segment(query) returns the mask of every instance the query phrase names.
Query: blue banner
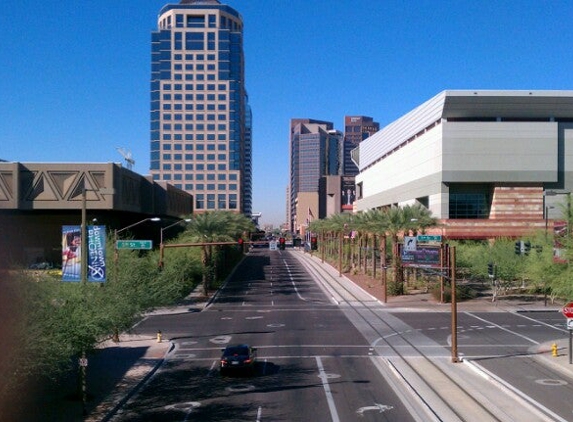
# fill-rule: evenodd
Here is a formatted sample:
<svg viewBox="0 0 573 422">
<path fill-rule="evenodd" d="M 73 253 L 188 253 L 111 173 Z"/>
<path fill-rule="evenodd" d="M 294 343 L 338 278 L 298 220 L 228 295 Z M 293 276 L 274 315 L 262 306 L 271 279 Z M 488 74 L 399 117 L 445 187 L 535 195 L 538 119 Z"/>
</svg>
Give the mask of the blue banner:
<svg viewBox="0 0 573 422">
<path fill-rule="evenodd" d="M 81 282 L 81 226 L 62 226 L 62 281 Z M 106 262 L 105 258 L 106 252 L 106 230 L 105 226 L 87 226 L 88 242 L 88 251 L 87 262 L 88 266 L 87 277 L 87 281 L 92 282 L 106 282 Z"/>
<path fill-rule="evenodd" d="M 106 226 L 88 226 L 88 275 L 87 279 L 91 282 L 106 282 Z"/>
</svg>

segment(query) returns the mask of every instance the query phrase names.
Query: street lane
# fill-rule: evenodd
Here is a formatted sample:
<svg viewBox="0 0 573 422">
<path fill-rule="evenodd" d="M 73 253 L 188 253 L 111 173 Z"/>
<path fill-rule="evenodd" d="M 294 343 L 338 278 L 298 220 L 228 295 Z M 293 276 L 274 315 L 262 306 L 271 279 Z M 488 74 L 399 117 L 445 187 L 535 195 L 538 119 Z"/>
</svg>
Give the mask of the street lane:
<svg viewBox="0 0 573 422">
<path fill-rule="evenodd" d="M 458 316 L 458 350 L 460 355 L 474 363 L 531 403 L 544 410 L 554 421 L 573 421 L 573 405 L 570 400 L 573 395 L 573 378 L 570 372 L 565 372 L 560 368 L 549 365 L 538 356 L 539 346 L 567 336 L 564 317 L 557 311 L 537 311 L 533 312 L 460 312 Z M 395 313 L 394 316 L 402 320 L 412 330 L 425 335 L 438 344 L 449 347 L 451 339 L 451 322 L 449 313 Z"/>
<path fill-rule="evenodd" d="M 172 420 L 247 421 L 344 421 L 415 420 L 372 360 L 370 345 L 340 309 L 290 253 L 258 249 L 251 252 L 206 310 L 200 313 L 160 316 L 149 318 L 138 326 L 138 330 L 159 330 L 176 345 L 164 365 L 133 400 L 128 403 L 117 420 L 126 421 Z M 248 343 L 258 348 L 258 361 L 254 377 L 240 375 L 221 377 L 218 372 L 220 349 L 231 343 Z"/>
</svg>

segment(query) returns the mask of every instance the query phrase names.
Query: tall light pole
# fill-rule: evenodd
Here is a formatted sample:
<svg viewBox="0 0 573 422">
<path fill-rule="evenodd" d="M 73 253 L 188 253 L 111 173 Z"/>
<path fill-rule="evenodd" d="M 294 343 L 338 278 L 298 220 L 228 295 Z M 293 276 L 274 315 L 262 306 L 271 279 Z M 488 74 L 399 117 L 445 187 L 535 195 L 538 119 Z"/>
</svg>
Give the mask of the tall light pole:
<svg viewBox="0 0 573 422">
<path fill-rule="evenodd" d="M 99 192 L 102 195 L 114 195 L 114 188 L 86 189 L 85 180 L 82 189 L 81 229 L 80 255 L 80 277 L 82 293 L 82 297 L 85 299 L 87 286 L 88 262 L 87 256 L 88 252 L 87 219 L 87 191 Z M 87 367 L 88 363 L 85 348 L 83 348 L 81 357 L 79 361 L 80 365 L 83 416 L 87 415 Z"/>
<path fill-rule="evenodd" d="M 163 257 L 164 259 L 164 251 L 163 236 L 163 232 L 168 229 L 177 225 L 178 225 L 183 222 L 188 223 L 192 220 L 188 218 L 186 219 L 182 219 L 166 227 L 160 229 L 160 253 L 159 268 L 162 269 L 164 264 Z"/>
</svg>

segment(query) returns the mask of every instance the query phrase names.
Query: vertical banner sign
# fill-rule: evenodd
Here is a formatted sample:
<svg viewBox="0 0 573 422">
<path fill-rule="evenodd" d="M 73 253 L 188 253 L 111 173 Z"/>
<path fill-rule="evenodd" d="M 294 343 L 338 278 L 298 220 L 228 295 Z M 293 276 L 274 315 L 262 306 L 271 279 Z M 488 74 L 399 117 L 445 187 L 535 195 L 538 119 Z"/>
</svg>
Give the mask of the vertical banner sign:
<svg viewBox="0 0 573 422">
<path fill-rule="evenodd" d="M 62 226 L 62 281 L 81 282 L 81 226 Z M 106 252 L 106 231 L 105 226 L 87 226 L 88 240 L 88 260 L 87 282 L 102 282 L 106 281 L 106 262 L 105 258 Z"/>
<path fill-rule="evenodd" d="M 62 281 L 70 281 L 79 282 L 81 278 L 81 226 L 62 226 Z"/>
<path fill-rule="evenodd" d="M 106 226 L 88 226 L 88 276 L 87 278 L 89 282 L 106 282 Z"/>
</svg>

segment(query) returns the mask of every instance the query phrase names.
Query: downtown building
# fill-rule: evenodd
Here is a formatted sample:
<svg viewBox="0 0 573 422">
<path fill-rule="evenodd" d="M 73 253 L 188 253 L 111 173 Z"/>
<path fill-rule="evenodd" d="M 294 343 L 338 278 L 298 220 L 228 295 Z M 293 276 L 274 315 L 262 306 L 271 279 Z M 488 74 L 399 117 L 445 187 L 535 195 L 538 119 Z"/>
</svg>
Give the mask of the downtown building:
<svg viewBox="0 0 573 422">
<path fill-rule="evenodd" d="M 343 151 L 343 176 L 356 176 L 358 173 L 358 168 L 352 159 L 351 155 L 351 151 L 359 146 L 360 143 L 380 130 L 380 126 L 378 122 L 374 122 L 372 117 L 362 116 L 345 116 L 345 123 Z"/>
<path fill-rule="evenodd" d="M 250 216 L 252 212 L 252 118 L 245 85 L 242 17 L 236 10 L 215 0 L 181 0 L 180 4 L 168 4 L 160 10 L 157 30 L 152 33 L 152 52 L 150 126 L 150 173 L 154 181 L 168 183 L 194 196 L 194 211 L 230 210 Z"/>
<path fill-rule="evenodd" d="M 362 212 L 374 209 L 419 204 L 429 209 L 440 222 L 440 227 L 430 234 L 441 234 L 450 239 L 487 239 L 503 237 L 521 237 L 535 230 L 553 230 L 564 217 L 559 205 L 567 201 L 573 191 L 573 91 L 449 90 L 440 93 L 388 125 L 361 143 L 351 154 L 359 169 L 356 179 L 357 196 L 354 205 L 354 212 Z"/>
<path fill-rule="evenodd" d="M 323 218 L 323 212 L 320 208 L 320 190 L 325 176 L 339 176 L 342 168 L 341 157 L 342 134 L 335 130 L 331 122 L 311 119 L 291 119 L 290 132 L 290 194 L 288 219 L 292 233 L 304 234 L 308 223 L 315 218 Z"/>
<path fill-rule="evenodd" d="M 344 212 L 353 212 L 353 202 L 356 196 L 355 183 L 355 176 L 358 172 L 358 168 L 351 157 L 351 152 L 364 140 L 379 130 L 379 124 L 370 117 L 364 116 L 345 116 L 345 129 L 344 134 L 334 128 L 333 122 L 311 119 L 292 119 L 290 138 L 290 180 L 287 213 L 287 220 L 293 233 L 304 233 L 304 229 L 314 218 L 324 218 Z"/>
</svg>

